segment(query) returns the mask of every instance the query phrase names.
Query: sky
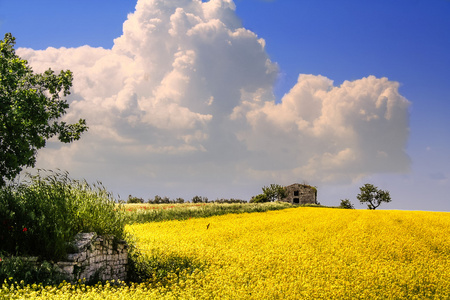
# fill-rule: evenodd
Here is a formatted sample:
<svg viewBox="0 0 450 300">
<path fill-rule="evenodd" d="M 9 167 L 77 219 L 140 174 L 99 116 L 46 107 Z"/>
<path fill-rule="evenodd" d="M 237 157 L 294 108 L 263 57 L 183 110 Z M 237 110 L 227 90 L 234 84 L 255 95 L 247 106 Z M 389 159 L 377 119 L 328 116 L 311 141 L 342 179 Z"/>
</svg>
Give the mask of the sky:
<svg viewBox="0 0 450 300">
<path fill-rule="evenodd" d="M 110 0 L 106 1 L 0 0 L 0 34 L 11 32 L 16 39 L 17 54 L 28 61 L 35 71 L 70 69 L 74 74 L 72 93 L 67 99 L 71 106 L 63 120 L 73 122 L 85 117 L 90 130 L 78 141 L 68 144 L 51 141 L 38 153 L 37 168 L 67 170 L 73 178 L 101 182 L 118 197 L 125 199 L 130 195 L 149 199 L 156 195 L 189 200 L 196 195 L 205 196 L 212 200 L 219 198 L 237 198 L 247 200 L 271 183 L 286 185 L 305 182 L 318 188 L 318 201 L 325 205 L 339 205 L 341 199 L 349 199 L 358 208 L 366 208 L 355 199 L 361 185 L 370 183 L 390 192 L 393 202 L 380 206 L 385 209 L 450 211 L 450 33 L 450 0 L 389 0 L 371 1 L 349 0 L 210 0 Z"/>
</svg>

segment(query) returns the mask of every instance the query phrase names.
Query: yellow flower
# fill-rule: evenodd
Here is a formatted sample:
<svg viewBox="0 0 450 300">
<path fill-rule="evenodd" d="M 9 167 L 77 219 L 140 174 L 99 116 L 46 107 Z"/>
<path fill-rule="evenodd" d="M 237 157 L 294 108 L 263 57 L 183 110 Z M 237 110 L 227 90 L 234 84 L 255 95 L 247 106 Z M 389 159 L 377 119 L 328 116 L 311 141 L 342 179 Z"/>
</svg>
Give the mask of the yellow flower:
<svg viewBox="0 0 450 300">
<path fill-rule="evenodd" d="M 4 285 L 0 292 L 0 298 L 23 299 L 246 299 L 428 299 L 444 299 L 450 295 L 450 239 L 450 213 L 426 212 L 347 210 L 299 207 L 285 210 L 262 213 L 216 216 L 216 217 L 130 225 L 125 230 L 136 238 L 137 246 L 143 255 L 142 259 L 157 264 L 148 283 L 115 286 L 108 283 L 92 287 L 86 286 L 80 282 L 76 287 L 67 283 L 55 287 Z"/>
</svg>

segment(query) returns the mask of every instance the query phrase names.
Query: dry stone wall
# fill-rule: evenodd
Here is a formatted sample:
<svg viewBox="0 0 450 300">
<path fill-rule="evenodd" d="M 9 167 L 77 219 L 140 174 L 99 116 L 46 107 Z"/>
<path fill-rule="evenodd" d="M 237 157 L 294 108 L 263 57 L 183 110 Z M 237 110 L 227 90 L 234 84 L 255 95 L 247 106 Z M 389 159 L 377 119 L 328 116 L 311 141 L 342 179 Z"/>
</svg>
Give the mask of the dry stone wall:
<svg viewBox="0 0 450 300">
<path fill-rule="evenodd" d="M 67 276 L 71 281 L 75 282 L 80 279 L 93 280 L 126 280 L 127 275 L 128 255 L 128 247 L 125 241 L 121 240 L 115 240 L 114 237 L 103 236 L 99 236 L 94 233 L 80 233 L 75 237 L 74 246 L 74 253 L 68 254 L 67 260 L 58 262 L 57 265 L 63 274 Z"/>
</svg>

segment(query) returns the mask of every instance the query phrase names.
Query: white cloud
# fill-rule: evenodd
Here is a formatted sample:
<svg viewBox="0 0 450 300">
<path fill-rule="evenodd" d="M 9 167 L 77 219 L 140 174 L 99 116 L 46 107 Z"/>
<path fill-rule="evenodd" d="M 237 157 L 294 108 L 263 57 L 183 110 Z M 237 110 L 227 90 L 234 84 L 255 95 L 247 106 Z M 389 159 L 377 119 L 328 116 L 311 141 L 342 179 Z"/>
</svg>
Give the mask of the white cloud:
<svg viewBox="0 0 450 300">
<path fill-rule="evenodd" d="M 248 125 L 238 135 L 241 141 L 246 144 L 248 149 L 259 153 L 259 159 L 254 162 L 254 167 L 271 173 L 273 178 L 292 177 L 296 176 L 315 181 L 352 181 L 368 173 L 406 171 L 410 162 L 404 150 L 408 135 L 408 108 L 409 102 L 398 93 L 398 83 L 389 81 L 385 78 L 378 79 L 372 76 L 351 82 L 346 81 L 339 87 L 334 87 L 332 81 L 322 76 L 307 75 L 301 74 L 297 83 L 278 105 L 273 101 L 247 101 L 235 108 L 234 118 L 246 120 Z M 273 165 L 259 163 L 262 156 L 266 162 L 275 161 Z M 275 170 L 274 165 L 278 165 L 280 170 Z"/>
<path fill-rule="evenodd" d="M 38 162 L 39 167 L 68 169 L 75 176 L 101 179 L 130 186 L 136 185 L 154 190 L 163 185 L 174 188 L 188 185 L 199 190 L 204 184 L 227 187 L 257 182 L 259 186 L 270 181 L 286 184 L 305 179 L 313 183 L 351 181 L 371 173 L 405 171 L 410 164 L 404 150 L 408 134 L 408 101 L 398 93 L 398 83 L 371 76 L 335 87 L 332 81 L 322 76 L 300 75 L 297 83 L 277 105 L 272 90 L 278 71 L 277 65 L 270 60 L 264 48 L 266 43 L 254 33 L 243 28 L 235 13 L 235 4 L 230 0 L 213 0 L 204 3 L 197 0 L 138 0 L 135 13 L 129 15 L 123 26 L 123 35 L 115 40 L 113 49 L 92 48 L 88 46 L 72 49 L 59 49 L 49 48 L 45 50 L 19 49 L 18 54 L 29 60 L 35 71 L 41 72 L 50 67 L 55 70 L 71 69 L 75 77 L 70 101 L 71 109 L 66 117 L 70 122 L 85 117 L 90 129 L 81 140 L 69 145 L 51 144 L 39 153 Z"/>
</svg>

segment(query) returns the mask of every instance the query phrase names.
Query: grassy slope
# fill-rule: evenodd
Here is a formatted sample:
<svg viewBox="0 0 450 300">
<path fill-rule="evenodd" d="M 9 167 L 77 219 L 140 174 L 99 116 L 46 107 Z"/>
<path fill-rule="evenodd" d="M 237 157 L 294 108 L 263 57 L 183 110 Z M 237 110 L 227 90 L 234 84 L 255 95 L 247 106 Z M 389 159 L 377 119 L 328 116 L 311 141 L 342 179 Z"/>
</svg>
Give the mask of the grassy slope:
<svg viewBox="0 0 450 300">
<path fill-rule="evenodd" d="M 292 204 L 281 202 L 272 202 L 268 203 L 248 203 L 228 204 L 206 203 L 163 204 L 125 204 L 124 207 L 127 224 L 165 221 L 170 220 L 185 220 L 193 218 L 204 218 L 218 215 L 246 213 L 261 212 L 291 208 Z"/>
</svg>

